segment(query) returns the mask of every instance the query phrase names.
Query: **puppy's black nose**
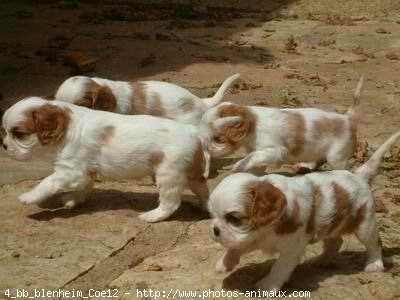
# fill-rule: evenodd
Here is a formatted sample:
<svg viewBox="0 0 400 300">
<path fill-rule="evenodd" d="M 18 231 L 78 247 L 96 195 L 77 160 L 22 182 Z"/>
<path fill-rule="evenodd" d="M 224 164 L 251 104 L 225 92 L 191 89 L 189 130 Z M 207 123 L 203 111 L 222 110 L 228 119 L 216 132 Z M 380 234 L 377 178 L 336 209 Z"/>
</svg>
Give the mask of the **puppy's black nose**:
<svg viewBox="0 0 400 300">
<path fill-rule="evenodd" d="M 218 227 L 214 226 L 213 228 L 213 232 L 216 237 L 218 237 L 220 234 L 220 229 Z"/>
</svg>

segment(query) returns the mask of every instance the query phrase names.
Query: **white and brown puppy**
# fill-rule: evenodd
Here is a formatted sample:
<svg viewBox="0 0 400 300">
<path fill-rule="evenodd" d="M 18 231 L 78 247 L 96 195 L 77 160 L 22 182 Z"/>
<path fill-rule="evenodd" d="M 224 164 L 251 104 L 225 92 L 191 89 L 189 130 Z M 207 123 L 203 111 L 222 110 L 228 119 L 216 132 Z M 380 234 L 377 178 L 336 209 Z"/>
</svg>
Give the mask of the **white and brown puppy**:
<svg viewBox="0 0 400 300">
<path fill-rule="evenodd" d="M 235 74 L 225 80 L 214 96 L 210 98 L 200 98 L 194 95 L 188 90 L 174 84 L 160 81 L 143 81 L 135 82 L 117 81 L 93 77 L 77 76 L 72 77 L 64 81 L 58 89 L 55 96 L 55 100 L 64 101 L 78 105 L 94 109 L 132 115 L 152 115 L 166 118 L 189 124 L 196 125 L 200 122 L 202 116 L 206 110 L 220 103 L 223 99 L 224 95 L 231 85 L 239 78 L 240 74 Z"/>
<path fill-rule="evenodd" d="M 208 110 L 203 116 L 201 124 L 202 131 L 211 137 L 208 147 L 211 157 L 220 157 L 228 155 L 243 147 L 248 155 L 234 165 L 233 170 L 237 172 L 247 171 L 272 164 L 293 163 L 300 163 L 311 170 L 326 161 L 335 168 L 340 169 L 347 168 L 348 160 L 352 156 L 356 143 L 357 123 L 358 119 L 357 110 L 361 88 L 363 83 L 363 77 L 361 77 L 356 88 L 353 107 L 345 114 L 329 112 L 313 108 L 295 109 L 286 109 L 268 108 L 256 106 L 244 106 L 225 102 Z"/>
<path fill-rule="evenodd" d="M 159 207 L 140 216 L 144 221 L 155 222 L 168 218 L 180 205 L 182 191 L 187 186 L 203 201 L 208 200 L 208 188 L 203 176 L 204 168 L 204 158 L 201 144 L 194 126 L 179 123 L 172 120 L 150 116 L 129 116 L 94 110 L 64 102 L 45 100 L 36 96 L 19 101 L 4 113 L 2 125 L 6 132 L 3 142 L 3 146 L 9 154 L 19 160 L 29 159 L 36 152 L 49 151 L 55 155 L 54 173 L 43 180 L 29 192 L 22 194 L 19 198 L 22 203 L 38 203 L 58 193 L 65 193 L 66 207 L 72 207 L 83 201 L 93 185 L 93 175 L 97 173 L 113 179 L 130 178 L 139 178 L 149 175 L 155 175 L 159 193 Z"/>
<path fill-rule="evenodd" d="M 311 173 L 303 176 L 289 177 L 274 174 L 258 177 L 248 173 L 239 173 L 226 177 L 215 189 L 210 196 L 209 209 L 213 217 L 211 234 L 214 240 L 226 247 L 227 251 L 217 264 L 217 271 L 230 271 L 238 264 L 241 255 L 258 249 L 270 254 L 279 252 L 279 257 L 272 267 L 271 272 L 257 283 L 257 287 L 265 291 L 278 291 L 289 278 L 292 272 L 303 256 L 307 245 L 310 241 L 323 240 L 325 250 L 319 259 L 329 259 L 339 251 L 342 243 L 342 235 L 354 233 L 367 249 L 366 272 L 383 271 L 382 252 L 375 216 L 375 205 L 369 182 L 376 174 L 384 154 L 400 137 L 399 131 L 383 144 L 374 154 L 369 161 L 353 172 L 342 170 Z"/>
</svg>

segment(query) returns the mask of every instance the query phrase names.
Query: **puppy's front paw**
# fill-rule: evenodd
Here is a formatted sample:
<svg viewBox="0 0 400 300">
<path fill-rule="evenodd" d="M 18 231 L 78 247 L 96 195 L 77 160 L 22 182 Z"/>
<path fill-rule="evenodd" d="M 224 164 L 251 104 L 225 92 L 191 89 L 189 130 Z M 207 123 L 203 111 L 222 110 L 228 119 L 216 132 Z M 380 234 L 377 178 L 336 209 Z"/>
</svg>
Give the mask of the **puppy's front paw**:
<svg viewBox="0 0 400 300">
<path fill-rule="evenodd" d="M 31 192 L 26 192 L 28 193 L 21 194 L 18 198 L 19 201 L 24 204 L 33 204 L 39 202 L 34 196 Z"/>
<path fill-rule="evenodd" d="M 372 263 L 367 264 L 367 265 L 364 270 L 366 272 L 383 272 L 384 270 L 384 266 L 382 260 L 378 260 Z"/>
<path fill-rule="evenodd" d="M 219 273 L 223 273 L 232 271 L 239 262 L 240 260 L 240 255 L 236 254 L 233 250 L 228 250 L 218 261 L 216 265 L 216 271 Z"/>
<path fill-rule="evenodd" d="M 70 200 L 64 203 L 64 208 L 68 209 L 72 209 L 75 208 L 76 204 L 77 205 L 75 201 L 74 200 Z"/>
<path fill-rule="evenodd" d="M 158 222 L 164 220 L 169 217 L 172 213 L 166 213 L 166 212 L 159 209 L 155 209 L 148 212 L 140 214 L 139 217 L 142 220 L 151 223 Z"/>
<path fill-rule="evenodd" d="M 229 264 L 225 263 L 224 258 L 224 256 L 217 261 L 216 266 L 215 268 L 216 272 L 220 273 L 224 273 L 229 272 L 233 270 L 235 266 L 235 264 Z"/>
</svg>

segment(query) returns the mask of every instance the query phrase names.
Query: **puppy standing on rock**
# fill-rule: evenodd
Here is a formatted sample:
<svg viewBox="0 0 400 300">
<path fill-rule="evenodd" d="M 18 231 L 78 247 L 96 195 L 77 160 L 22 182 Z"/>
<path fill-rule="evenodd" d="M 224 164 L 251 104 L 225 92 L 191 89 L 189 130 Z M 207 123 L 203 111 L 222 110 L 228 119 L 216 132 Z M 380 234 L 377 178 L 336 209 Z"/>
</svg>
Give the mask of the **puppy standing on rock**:
<svg viewBox="0 0 400 300">
<path fill-rule="evenodd" d="M 289 278 L 304 254 L 307 244 L 312 240 L 323 240 L 325 250 L 319 259 L 331 259 L 340 249 L 342 242 L 341 235 L 354 233 L 367 250 L 366 272 L 383 271 L 381 243 L 377 229 L 374 199 L 368 183 L 376 174 L 384 154 L 400 137 L 400 131 L 388 139 L 373 155 L 366 163 L 353 172 L 342 170 L 314 173 L 302 176 L 288 177 L 277 175 L 270 175 L 259 177 L 246 173 L 239 173 L 226 177 L 215 189 L 210 196 L 209 209 L 214 218 L 211 233 L 213 239 L 225 246 L 227 251 L 217 264 L 217 271 L 230 271 L 238 264 L 241 255 L 259 249 L 266 253 L 279 253 L 279 257 L 272 267 L 271 272 L 257 283 L 257 287 L 265 291 L 278 291 Z"/>
<path fill-rule="evenodd" d="M 72 207 L 85 200 L 93 185 L 93 175 L 97 173 L 114 179 L 131 178 L 139 178 L 149 175 L 155 175 L 159 192 L 159 207 L 143 214 L 139 217 L 149 222 L 161 221 L 169 217 L 180 206 L 182 190 L 187 186 L 203 201 L 208 200 L 208 188 L 203 176 L 205 161 L 200 141 L 194 127 L 166 119 L 149 116 L 128 116 L 89 109 L 64 102 L 46 100 L 36 97 L 31 97 L 18 102 L 5 112 L 2 125 L 6 132 L 3 145 L 9 154 L 19 160 L 26 160 L 38 152 L 49 151 L 55 155 L 54 173 L 43 180 L 29 192 L 23 194 L 19 197 L 20 201 L 27 204 L 40 202 L 58 193 L 64 193 L 66 207 Z"/>
<path fill-rule="evenodd" d="M 237 172 L 247 171 L 261 167 L 265 168 L 268 164 L 301 163 L 303 167 L 313 169 L 326 161 L 337 169 L 346 169 L 356 146 L 356 141 L 358 117 L 357 108 L 359 104 L 359 98 L 363 83 L 363 77 L 361 77 L 355 90 L 353 107 L 345 114 L 326 112 L 315 108 L 287 109 L 268 108 L 255 106 L 244 106 L 225 102 L 208 110 L 203 116 L 201 124 L 202 131 L 211 137 L 208 147 L 211 157 L 220 157 L 228 155 L 241 147 L 245 148 L 248 155 L 234 165 L 233 170 Z"/>
</svg>

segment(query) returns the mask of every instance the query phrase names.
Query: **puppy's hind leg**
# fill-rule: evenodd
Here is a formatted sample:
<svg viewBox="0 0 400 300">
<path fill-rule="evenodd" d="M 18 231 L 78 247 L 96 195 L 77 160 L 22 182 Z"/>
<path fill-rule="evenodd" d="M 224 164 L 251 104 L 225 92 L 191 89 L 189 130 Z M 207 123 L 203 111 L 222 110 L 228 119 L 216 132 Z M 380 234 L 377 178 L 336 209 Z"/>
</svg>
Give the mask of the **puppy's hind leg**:
<svg viewBox="0 0 400 300">
<path fill-rule="evenodd" d="M 185 177 L 178 173 L 180 172 L 168 170 L 160 167 L 156 175 L 157 183 L 158 188 L 159 186 L 159 205 L 157 208 L 142 214 L 138 217 L 141 219 L 148 222 L 156 222 L 164 220 L 171 216 L 179 207 L 181 203 L 181 195 L 186 184 Z"/>
<path fill-rule="evenodd" d="M 356 232 L 356 235 L 360 242 L 364 244 L 367 250 L 367 259 L 366 266 L 364 270 L 367 272 L 380 272 L 384 270 L 384 267 L 382 257 L 382 249 L 381 242 L 377 228 L 376 223 L 374 216 L 369 216 L 360 225 Z"/>
</svg>

